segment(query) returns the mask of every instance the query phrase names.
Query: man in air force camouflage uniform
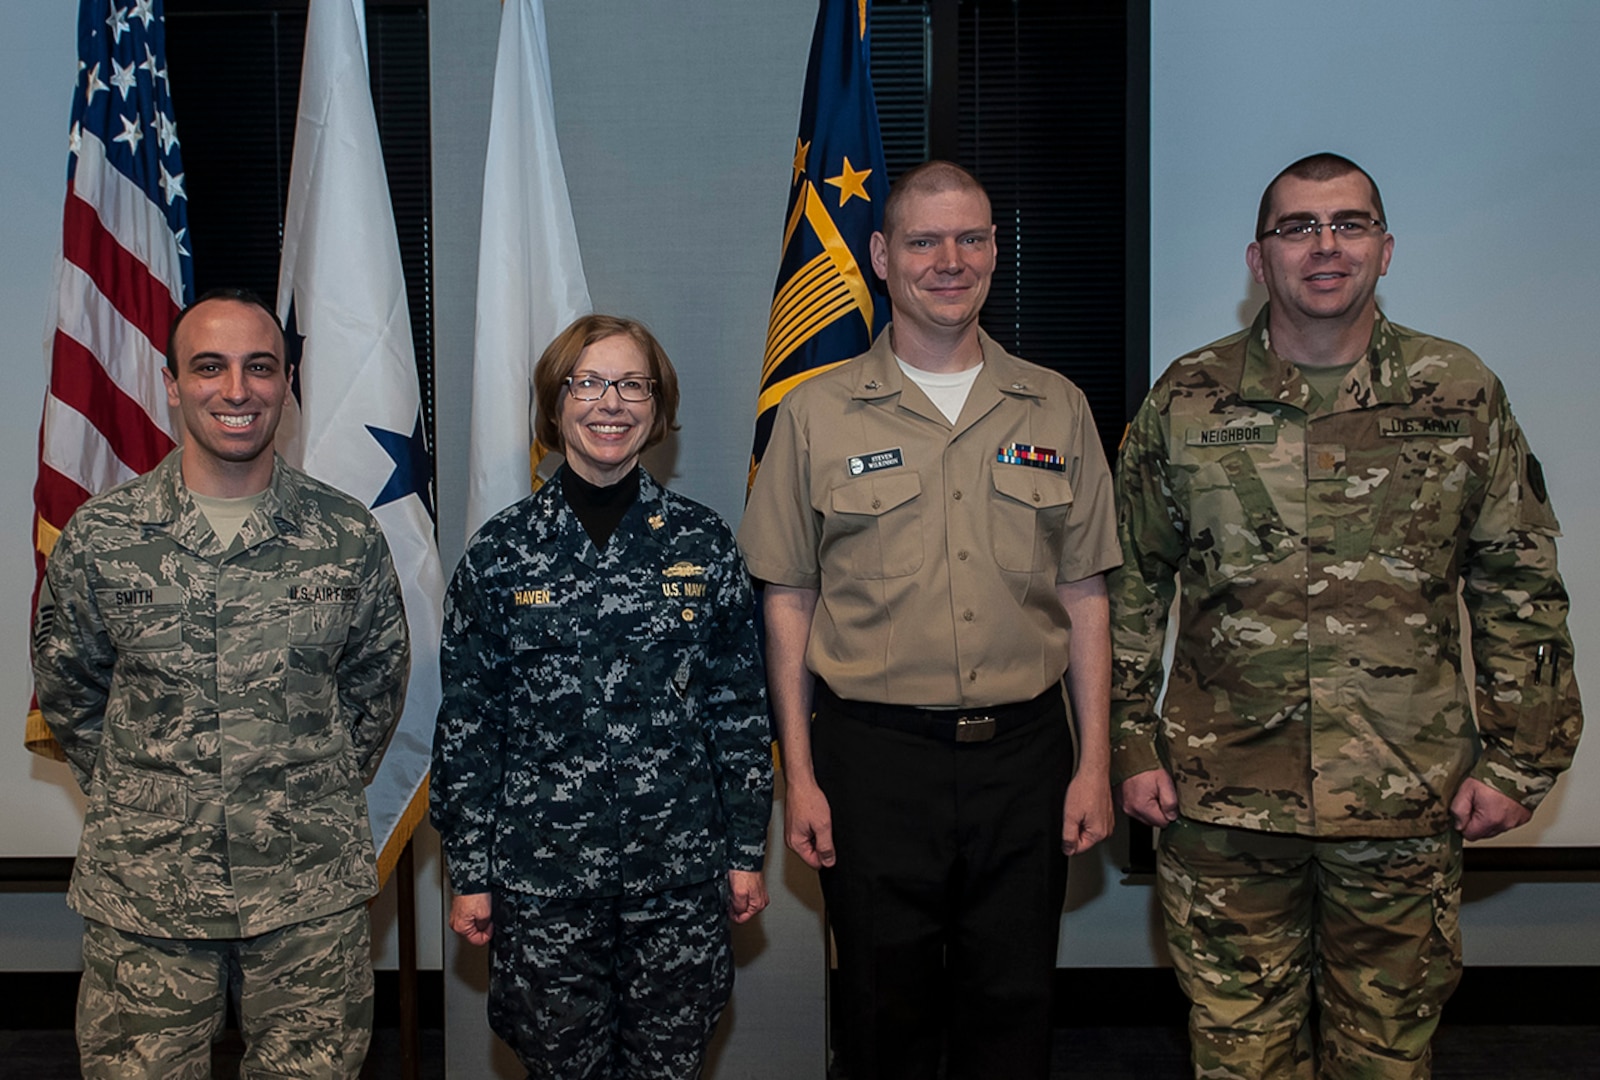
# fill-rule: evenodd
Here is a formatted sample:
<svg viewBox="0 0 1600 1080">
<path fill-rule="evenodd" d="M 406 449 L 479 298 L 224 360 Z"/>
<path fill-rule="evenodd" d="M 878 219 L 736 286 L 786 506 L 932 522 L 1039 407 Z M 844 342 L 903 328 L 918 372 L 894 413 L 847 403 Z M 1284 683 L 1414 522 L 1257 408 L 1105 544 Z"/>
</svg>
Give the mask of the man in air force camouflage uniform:
<svg viewBox="0 0 1600 1080">
<path fill-rule="evenodd" d="M 1127 434 L 1117 479 L 1124 567 L 1113 576 L 1113 776 L 1128 814 L 1162 829 L 1157 881 L 1178 978 L 1193 1003 L 1190 1024 L 1195 1075 L 1208 1077 L 1427 1077 L 1430 1036 L 1461 969 L 1457 920 L 1462 843 L 1523 825 L 1571 759 L 1582 722 L 1554 541 L 1558 529 L 1539 470 L 1495 376 L 1466 348 L 1389 323 L 1374 300 L 1393 248 L 1375 183 L 1351 161 L 1325 153 L 1292 164 L 1267 188 L 1247 262 L 1270 299 L 1250 328 L 1176 361 L 1153 388 Z M 1155 710 L 1168 608 L 1179 592 L 1176 653 L 1161 716 Z M 1470 613 L 1477 724 L 1462 676 L 1458 592 Z M 1308 1022 L 1314 987 L 1321 1016 L 1317 1034 Z"/>
<path fill-rule="evenodd" d="M 86 919 L 77 1034 L 85 1077 L 173 1079 L 210 1076 L 210 1041 L 222 1024 L 230 984 L 237 993 L 247 1076 L 357 1077 L 365 1055 L 373 1013 L 367 900 L 378 888 L 364 792 L 403 700 L 409 652 L 400 589 L 378 524 L 357 502 L 277 460 L 272 443 L 288 388 L 282 334 L 273 315 L 251 294 L 233 291 L 201 298 L 172 328 L 165 382 L 184 429 L 184 444 L 148 474 L 85 502 L 62 532 L 50 559 L 35 632 L 34 666 L 39 704 L 89 802 L 67 902 Z"/>
</svg>

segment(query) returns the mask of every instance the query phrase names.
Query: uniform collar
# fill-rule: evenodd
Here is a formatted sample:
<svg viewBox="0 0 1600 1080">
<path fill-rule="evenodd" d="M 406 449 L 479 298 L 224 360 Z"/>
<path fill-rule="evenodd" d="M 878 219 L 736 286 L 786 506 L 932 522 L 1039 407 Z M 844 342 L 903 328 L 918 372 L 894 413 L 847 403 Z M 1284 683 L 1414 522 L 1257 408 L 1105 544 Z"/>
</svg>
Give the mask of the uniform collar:
<svg viewBox="0 0 1600 1080">
<path fill-rule="evenodd" d="M 1010 355 L 980 328 L 978 338 L 984 364 L 971 389 L 958 422 L 953 425 L 919 389 L 906 390 L 907 379 L 895 358 L 890 342 L 890 327 L 885 327 L 868 351 L 850 365 L 851 380 L 850 395 L 857 400 L 888 403 L 896 398 L 901 407 L 936 423 L 953 427 L 953 436 L 960 433 L 1006 398 L 1046 398 L 1037 367 Z"/>
<path fill-rule="evenodd" d="M 1376 315 L 1369 344 L 1364 354 L 1351 368 L 1330 411 L 1346 411 L 1383 404 L 1409 403 L 1412 398 L 1398 336 L 1392 323 L 1379 311 Z M 1246 335 L 1246 345 L 1239 385 L 1241 397 L 1248 400 L 1281 402 L 1301 409 L 1308 409 L 1316 394 L 1295 365 L 1280 358 L 1270 347 L 1269 304 L 1262 307 Z"/>
<path fill-rule="evenodd" d="M 639 468 L 640 487 L 638 499 L 633 510 L 638 510 L 643 514 L 644 528 L 640 531 L 654 543 L 664 544 L 670 522 L 663 489 L 642 464 Z"/>
<path fill-rule="evenodd" d="M 182 446 L 171 451 L 146 477 L 144 498 L 139 506 L 140 521 L 151 528 L 166 529 L 179 542 L 205 556 L 220 556 L 226 552 L 182 479 Z M 299 533 L 304 513 L 301 494 L 293 478 L 293 471 L 281 457 L 274 453 L 272 477 L 261 504 L 245 523 L 234 546 L 248 547 L 284 533 Z"/>
<path fill-rule="evenodd" d="M 665 546 L 670 532 L 671 520 L 665 497 L 665 490 L 641 464 L 639 468 L 639 497 L 623 516 L 607 545 L 607 553 L 637 539 L 658 546 Z M 602 553 L 597 551 L 574 511 L 562 494 L 560 481 L 553 477 L 543 484 L 536 495 L 550 501 L 556 509 L 555 529 L 562 534 L 580 551 L 579 560 L 591 566 L 599 563 Z"/>
</svg>

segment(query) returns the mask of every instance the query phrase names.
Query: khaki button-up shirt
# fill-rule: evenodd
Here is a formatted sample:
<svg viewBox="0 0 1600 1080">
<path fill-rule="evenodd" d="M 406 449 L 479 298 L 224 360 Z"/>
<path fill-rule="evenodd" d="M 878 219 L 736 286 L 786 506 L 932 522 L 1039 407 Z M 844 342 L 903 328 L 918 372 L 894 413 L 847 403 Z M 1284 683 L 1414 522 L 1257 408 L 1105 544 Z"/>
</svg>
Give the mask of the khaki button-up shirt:
<svg viewBox="0 0 1600 1080">
<path fill-rule="evenodd" d="M 820 591 L 807 650 L 807 667 L 846 699 L 927 707 L 977 707 L 1030 699 L 1060 680 L 1068 664 L 1069 624 L 1056 587 L 1118 566 L 1110 476 L 1087 401 L 1067 378 L 1011 356 L 980 331 L 984 364 L 954 425 L 899 370 L 885 329 L 869 352 L 798 387 L 782 403 L 738 536 L 752 575 L 764 581 Z M 1039 463 L 1008 463 L 1001 456 L 1029 447 Z"/>
</svg>

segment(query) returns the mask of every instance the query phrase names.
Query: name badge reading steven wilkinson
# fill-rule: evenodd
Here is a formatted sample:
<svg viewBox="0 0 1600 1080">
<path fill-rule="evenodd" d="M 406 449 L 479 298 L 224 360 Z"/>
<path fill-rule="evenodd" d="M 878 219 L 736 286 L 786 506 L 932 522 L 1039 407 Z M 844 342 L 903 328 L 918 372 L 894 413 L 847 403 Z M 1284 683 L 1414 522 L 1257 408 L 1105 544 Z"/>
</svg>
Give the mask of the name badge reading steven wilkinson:
<svg viewBox="0 0 1600 1080">
<path fill-rule="evenodd" d="M 904 466 L 903 456 L 901 448 L 893 448 L 847 458 L 847 468 L 851 476 L 858 476 L 886 469 Z"/>
</svg>

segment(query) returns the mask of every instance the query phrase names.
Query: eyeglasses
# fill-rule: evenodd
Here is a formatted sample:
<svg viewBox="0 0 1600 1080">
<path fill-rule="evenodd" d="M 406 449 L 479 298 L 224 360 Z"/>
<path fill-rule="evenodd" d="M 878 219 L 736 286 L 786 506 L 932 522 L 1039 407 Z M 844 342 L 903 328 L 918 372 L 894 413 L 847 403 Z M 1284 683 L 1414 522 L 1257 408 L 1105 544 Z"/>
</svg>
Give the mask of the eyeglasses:
<svg viewBox="0 0 1600 1080">
<path fill-rule="evenodd" d="M 572 398 L 581 401 L 597 401 L 604 397 L 608 389 L 615 387 L 621 401 L 636 403 L 648 401 L 653 395 L 654 379 L 639 377 L 626 377 L 614 380 L 591 376 L 577 377 L 570 376 L 563 380 Z"/>
<path fill-rule="evenodd" d="M 1267 230 L 1257 237 L 1258 241 L 1263 240 L 1270 236 L 1276 236 L 1290 243 L 1299 243 L 1321 235 L 1323 229 L 1327 228 L 1338 239 L 1356 241 L 1372 236 L 1382 235 L 1386 230 L 1386 223 L 1376 219 L 1349 219 L 1325 223 L 1313 220 L 1287 222 L 1274 229 Z"/>
</svg>

